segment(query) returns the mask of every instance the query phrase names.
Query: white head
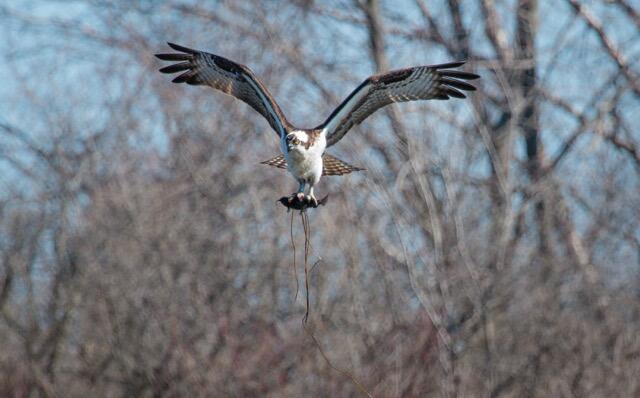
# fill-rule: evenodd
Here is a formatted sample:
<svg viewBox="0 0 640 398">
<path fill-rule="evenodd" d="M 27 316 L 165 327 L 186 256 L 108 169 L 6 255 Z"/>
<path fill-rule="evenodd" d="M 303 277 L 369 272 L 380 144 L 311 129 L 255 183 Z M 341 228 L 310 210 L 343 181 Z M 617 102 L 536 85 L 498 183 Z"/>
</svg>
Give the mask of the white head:
<svg viewBox="0 0 640 398">
<path fill-rule="evenodd" d="M 303 131 L 298 130 L 294 130 L 289 133 L 285 138 L 285 143 L 289 151 L 296 149 L 302 149 L 309 139 L 309 136 Z"/>
</svg>

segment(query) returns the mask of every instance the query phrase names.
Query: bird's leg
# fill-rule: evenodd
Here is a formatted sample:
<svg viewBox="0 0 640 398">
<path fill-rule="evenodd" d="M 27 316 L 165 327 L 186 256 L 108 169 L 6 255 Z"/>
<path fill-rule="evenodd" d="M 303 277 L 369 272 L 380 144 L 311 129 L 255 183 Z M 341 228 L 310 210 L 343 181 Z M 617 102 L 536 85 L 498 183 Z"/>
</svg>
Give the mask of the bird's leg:
<svg viewBox="0 0 640 398">
<path fill-rule="evenodd" d="M 290 202 L 295 198 L 296 198 L 296 196 L 299 201 L 303 201 L 305 197 L 304 191 L 305 189 L 306 184 L 304 180 L 298 180 L 299 184 L 299 188 L 297 192 L 291 195 Z"/>
<path fill-rule="evenodd" d="M 312 203 L 313 203 L 314 207 L 316 207 L 318 206 L 318 202 L 315 196 L 314 195 L 313 189 L 314 189 L 313 185 L 311 183 L 309 190 L 309 198 Z"/>
</svg>

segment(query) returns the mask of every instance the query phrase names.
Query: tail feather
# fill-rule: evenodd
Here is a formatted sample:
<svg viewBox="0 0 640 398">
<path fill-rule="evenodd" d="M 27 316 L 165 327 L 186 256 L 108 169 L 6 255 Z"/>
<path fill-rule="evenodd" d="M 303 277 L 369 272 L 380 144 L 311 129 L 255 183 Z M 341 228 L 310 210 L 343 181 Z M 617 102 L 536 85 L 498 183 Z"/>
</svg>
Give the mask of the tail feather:
<svg viewBox="0 0 640 398">
<path fill-rule="evenodd" d="M 279 155 L 275 157 L 265 161 L 259 162 L 262 164 L 273 166 L 278 168 L 285 169 L 287 168 L 287 164 L 284 155 Z"/>
<path fill-rule="evenodd" d="M 360 171 L 366 169 L 351 165 L 331 155 L 325 153 L 323 156 L 323 175 L 331 176 L 348 174 L 355 171 Z M 287 166 L 286 160 L 282 154 L 260 163 L 286 170 Z"/>
<path fill-rule="evenodd" d="M 363 168 L 357 167 L 349 164 L 331 155 L 325 153 L 323 156 L 323 175 L 333 176 L 334 175 L 341 175 L 348 174 L 355 171 L 361 171 L 365 169 Z"/>
</svg>

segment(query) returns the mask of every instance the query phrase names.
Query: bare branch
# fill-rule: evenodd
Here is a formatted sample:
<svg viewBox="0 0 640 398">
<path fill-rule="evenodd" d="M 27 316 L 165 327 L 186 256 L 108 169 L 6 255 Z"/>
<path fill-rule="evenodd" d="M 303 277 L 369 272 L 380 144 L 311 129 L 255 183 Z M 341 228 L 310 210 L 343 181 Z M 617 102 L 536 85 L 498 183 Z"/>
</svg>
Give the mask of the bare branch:
<svg viewBox="0 0 640 398">
<path fill-rule="evenodd" d="M 640 78 L 631 69 L 624 56 L 618 49 L 606 33 L 601 23 L 593 13 L 583 4 L 582 4 L 577 0 L 567 0 L 573 8 L 576 14 L 580 16 L 591 29 L 596 32 L 601 43 L 606 50 L 610 58 L 615 61 L 621 72 L 626 78 L 635 94 L 640 97 Z"/>
</svg>

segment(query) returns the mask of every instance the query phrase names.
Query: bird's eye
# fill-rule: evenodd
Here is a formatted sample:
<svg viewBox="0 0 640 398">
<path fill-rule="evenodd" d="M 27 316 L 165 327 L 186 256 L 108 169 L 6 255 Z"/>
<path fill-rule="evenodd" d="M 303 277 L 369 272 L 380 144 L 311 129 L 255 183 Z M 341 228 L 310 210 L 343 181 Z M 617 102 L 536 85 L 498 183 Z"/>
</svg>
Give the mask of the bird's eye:
<svg viewBox="0 0 640 398">
<path fill-rule="evenodd" d="M 286 137 L 286 141 L 289 142 L 295 137 L 293 135 L 289 135 Z"/>
</svg>

